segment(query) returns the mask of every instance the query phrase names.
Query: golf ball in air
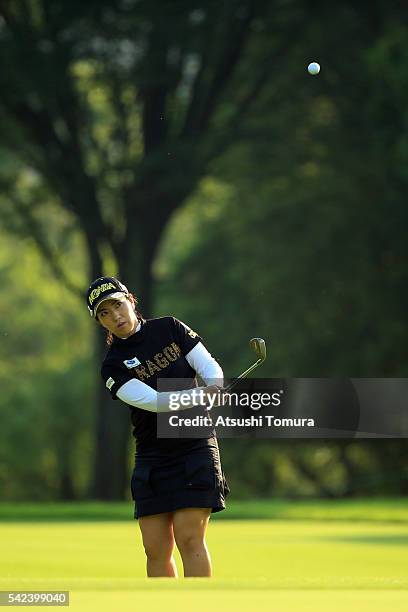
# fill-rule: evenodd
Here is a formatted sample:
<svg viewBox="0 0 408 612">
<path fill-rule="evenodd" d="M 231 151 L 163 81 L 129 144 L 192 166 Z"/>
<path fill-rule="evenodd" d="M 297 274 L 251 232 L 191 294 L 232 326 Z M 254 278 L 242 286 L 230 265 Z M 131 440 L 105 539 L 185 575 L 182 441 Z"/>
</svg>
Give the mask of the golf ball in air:
<svg viewBox="0 0 408 612">
<path fill-rule="evenodd" d="M 313 62 L 308 65 L 308 71 L 311 75 L 315 75 L 319 73 L 320 71 L 320 66 L 317 62 Z"/>
</svg>

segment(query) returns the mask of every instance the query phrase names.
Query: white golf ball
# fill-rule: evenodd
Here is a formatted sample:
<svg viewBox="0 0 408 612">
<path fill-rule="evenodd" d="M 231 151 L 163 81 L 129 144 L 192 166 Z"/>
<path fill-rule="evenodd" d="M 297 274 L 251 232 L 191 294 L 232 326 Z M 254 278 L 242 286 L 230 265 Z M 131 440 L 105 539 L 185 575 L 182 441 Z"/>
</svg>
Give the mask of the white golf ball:
<svg viewBox="0 0 408 612">
<path fill-rule="evenodd" d="M 308 65 L 308 71 L 311 75 L 315 75 L 319 73 L 320 71 L 320 66 L 317 62 L 313 62 Z"/>
</svg>

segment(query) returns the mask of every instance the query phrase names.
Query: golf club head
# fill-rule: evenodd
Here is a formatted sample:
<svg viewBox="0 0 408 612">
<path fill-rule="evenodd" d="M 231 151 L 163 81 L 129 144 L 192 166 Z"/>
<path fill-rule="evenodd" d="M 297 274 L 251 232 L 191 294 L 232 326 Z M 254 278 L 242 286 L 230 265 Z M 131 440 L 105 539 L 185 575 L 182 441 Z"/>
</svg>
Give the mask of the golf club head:
<svg viewBox="0 0 408 612">
<path fill-rule="evenodd" d="M 254 338 L 250 340 L 250 346 L 257 356 L 257 358 L 263 361 L 266 359 L 266 345 L 264 339 L 260 338 Z"/>
</svg>

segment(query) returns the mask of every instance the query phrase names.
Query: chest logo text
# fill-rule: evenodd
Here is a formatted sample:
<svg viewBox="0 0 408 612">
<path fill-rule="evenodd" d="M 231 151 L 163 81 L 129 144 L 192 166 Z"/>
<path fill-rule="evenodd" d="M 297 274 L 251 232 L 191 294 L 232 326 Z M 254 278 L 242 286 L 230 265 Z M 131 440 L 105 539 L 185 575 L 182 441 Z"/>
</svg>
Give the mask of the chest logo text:
<svg viewBox="0 0 408 612">
<path fill-rule="evenodd" d="M 124 362 L 128 367 L 133 367 L 135 373 L 139 380 L 143 381 L 148 379 L 155 374 L 159 373 L 168 366 L 171 362 L 175 362 L 182 354 L 181 349 L 174 341 L 172 344 L 163 348 L 161 352 L 156 353 L 151 359 L 147 359 L 144 363 L 144 365 L 139 365 L 133 366 L 129 366 Z M 132 359 L 127 361 L 133 361 Z"/>
</svg>

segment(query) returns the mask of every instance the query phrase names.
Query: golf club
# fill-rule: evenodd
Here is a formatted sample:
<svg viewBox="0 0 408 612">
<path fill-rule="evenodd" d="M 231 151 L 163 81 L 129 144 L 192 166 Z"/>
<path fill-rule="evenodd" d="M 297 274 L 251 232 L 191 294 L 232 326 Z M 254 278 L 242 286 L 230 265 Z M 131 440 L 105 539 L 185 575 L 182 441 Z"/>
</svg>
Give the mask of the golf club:
<svg viewBox="0 0 408 612">
<path fill-rule="evenodd" d="M 266 344 L 264 339 L 260 338 L 252 338 L 249 343 L 251 348 L 255 353 L 257 357 L 257 361 L 247 369 L 238 376 L 230 383 L 225 387 L 224 386 L 224 391 L 228 391 L 235 386 L 240 379 L 245 378 L 262 363 L 266 360 Z"/>
</svg>

